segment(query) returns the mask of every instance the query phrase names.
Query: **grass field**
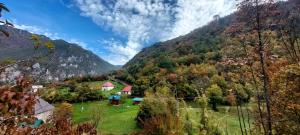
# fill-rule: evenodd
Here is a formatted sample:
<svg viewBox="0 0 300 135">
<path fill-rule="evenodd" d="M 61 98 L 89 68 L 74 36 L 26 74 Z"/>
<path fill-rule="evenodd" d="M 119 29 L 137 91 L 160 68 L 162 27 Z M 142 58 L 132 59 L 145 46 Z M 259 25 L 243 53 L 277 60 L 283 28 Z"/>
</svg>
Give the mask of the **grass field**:
<svg viewBox="0 0 300 135">
<path fill-rule="evenodd" d="M 217 112 L 216 112 L 212 110 L 208 107 L 207 113 L 211 119 L 210 120 L 215 124 L 217 124 L 220 129 L 225 132 L 227 129 L 227 132 L 231 135 L 241 135 L 240 127 L 239 122 L 236 106 L 218 106 L 219 111 Z M 187 104 L 189 107 L 188 106 L 188 111 L 191 117 L 192 117 L 192 121 L 194 122 L 196 127 L 199 125 L 200 117 L 200 109 L 197 107 L 199 107 L 196 103 L 192 102 L 188 102 Z M 247 128 L 249 127 L 248 120 L 247 106 L 250 108 L 252 108 L 256 105 L 254 104 L 250 104 L 242 107 L 243 113 L 244 113 L 245 123 Z M 249 114 L 249 119 L 250 127 L 253 122 L 253 118 L 252 114 Z"/>
<path fill-rule="evenodd" d="M 97 127 L 99 131 L 103 134 L 109 134 L 107 133 L 118 135 L 127 134 L 139 129 L 136 126 L 135 120 L 134 120 L 137 114 L 139 107 L 140 106 L 133 106 L 131 100 L 126 100 L 128 101 L 124 104 L 117 106 L 112 106 L 108 104 L 108 101 L 103 101 L 89 102 L 83 103 L 73 104 L 74 110 L 73 116 L 73 120 L 75 123 L 79 123 L 89 121 L 93 118 L 91 118 L 91 113 L 93 113 L 93 108 L 99 107 L 98 108 L 102 109 L 103 120 L 102 120 L 100 125 Z M 82 112 L 81 109 L 83 106 L 84 110 Z"/>
<path fill-rule="evenodd" d="M 73 120 L 76 124 L 79 123 L 89 121 L 94 118 L 91 117 L 94 108 L 100 108 L 102 113 L 103 119 L 97 129 L 103 134 L 113 134 L 117 135 L 128 134 L 134 131 L 140 130 L 136 126 L 135 120 L 134 120 L 138 112 L 139 106 L 132 106 L 132 102 L 129 98 L 126 103 L 118 106 L 112 106 L 108 104 L 108 101 L 101 101 L 81 103 L 73 104 L 74 110 L 73 116 Z M 208 110 L 208 115 L 213 119 L 213 123 L 217 124 L 219 128 L 233 135 L 239 135 L 241 134 L 239 125 L 239 121 L 237 116 L 235 107 L 231 107 L 221 106 L 219 112 L 215 112 L 211 110 Z M 198 127 L 198 123 L 200 120 L 200 112 L 199 108 L 189 108 L 188 111 L 193 121 L 195 128 Z M 247 118 L 246 120 L 246 125 L 248 128 Z M 82 112 L 81 109 L 83 106 L 84 110 Z M 244 111 L 245 115 L 247 113 Z M 249 120 L 252 122 L 252 119 Z"/>
</svg>

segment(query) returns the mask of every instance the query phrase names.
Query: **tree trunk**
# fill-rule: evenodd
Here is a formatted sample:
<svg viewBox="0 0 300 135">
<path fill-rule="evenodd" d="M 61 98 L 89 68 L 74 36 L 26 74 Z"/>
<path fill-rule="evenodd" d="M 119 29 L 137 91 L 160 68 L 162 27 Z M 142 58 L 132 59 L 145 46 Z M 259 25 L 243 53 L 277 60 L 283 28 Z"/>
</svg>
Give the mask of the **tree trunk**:
<svg viewBox="0 0 300 135">
<path fill-rule="evenodd" d="M 266 66 L 264 58 L 264 46 L 262 42 L 262 37 L 260 21 L 259 5 L 258 0 L 255 1 L 256 9 L 256 18 L 257 30 L 259 46 L 259 50 L 260 62 L 262 72 L 263 86 L 265 96 L 266 100 L 267 116 L 268 135 L 272 135 L 272 125 L 271 112 L 270 99 L 269 82 L 269 78 L 266 69 L 265 65 Z"/>
</svg>

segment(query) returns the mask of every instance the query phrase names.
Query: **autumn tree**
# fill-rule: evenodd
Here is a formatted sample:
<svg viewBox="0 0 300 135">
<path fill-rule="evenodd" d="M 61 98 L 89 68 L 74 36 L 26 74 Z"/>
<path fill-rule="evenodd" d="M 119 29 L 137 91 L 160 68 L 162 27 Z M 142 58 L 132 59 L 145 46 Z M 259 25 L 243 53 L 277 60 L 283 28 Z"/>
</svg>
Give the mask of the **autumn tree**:
<svg viewBox="0 0 300 135">
<path fill-rule="evenodd" d="M 264 33 L 269 30 L 271 29 L 270 25 L 271 25 L 267 18 L 271 18 L 270 17 L 275 15 L 273 11 L 274 7 L 274 2 L 271 0 L 243 0 L 239 3 L 238 7 L 239 9 L 238 14 L 238 18 L 239 24 L 236 25 L 236 32 L 240 34 L 241 33 L 249 33 L 255 36 L 254 41 L 256 48 L 256 52 L 258 56 L 258 60 L 260 64 L 260 77 L 263 83 L 262 86 L 263 91 L 266 104 L 266 108 L 267 112 L 266 116 L 267 122 L 267 134 L 271 135 L 273 134 L 272 125 L 272 121 L 270 97 L 270 80 L 268 72 L 267 61 L 268 56 L 265 49 L 270 42 L 268 38 L 269 35 Z"/>
<path fill-rule="evenodd" d="M 300 29 L 299 31 L 300 25 L 300 16 L 299 14 L 300 10 L 300 6 L 299 2 L 291 0 L 287 3 L 283 4 L 284 5 L 279 8 L 283 8 L 286 10 L 283 10 L 280 14 L 280 18 L 276 24 L 279 29 L 278 32 L 278 39 L 283 49 L 287 55 L 287 57 L 291 63 L 299 63 L 300 61 Z"/>
<path fill-rule="evenodd" d="M 300 67 L 298 64 L 294 64 L 283 68 L 281 68 L 279 72 L 275 75 L 273 80 L 272 81 L 272 87 L 274 87 L 272 98 L 273 105 L 272 109 L 274 125 L 274 129 L 276 132 L 276 134 L 298 134 L 300 131 L 300 100 L 299 102 L 300 96 L 300 83 L 299 85 L 300 79 Z"/>
</svg>

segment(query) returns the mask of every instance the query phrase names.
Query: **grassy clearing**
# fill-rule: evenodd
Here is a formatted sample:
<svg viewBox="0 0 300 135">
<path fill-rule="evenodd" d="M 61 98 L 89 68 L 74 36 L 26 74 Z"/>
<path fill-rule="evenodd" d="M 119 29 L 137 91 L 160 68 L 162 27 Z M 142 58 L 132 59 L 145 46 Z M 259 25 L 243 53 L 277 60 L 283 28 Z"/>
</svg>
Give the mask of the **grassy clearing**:
<svg viewBox="0 0 300 135">
<path fill-rule="evenodd" d="M 94 102 L 78 103 L 73 105 L 74 109 L 73 120 L 75 123 L 79 123 L 88 121 L 92 119 L 90 114 L 93 113 L 93 108 L 98 107 L 103 110 L 103 119 L 100 124 L 98 128 L 99 131 L 104 134 L 114 134 L 118 135 L 131 133 L 131 132 L 139 130 L 136 126 L 135 120 L 134 120 L 136 116 L 140 106 L 132 106 L 132 102 L 129 98 L 126 103 L 118 106 L 113 106 L 109 105 L 108 101 L 98 101 Z M 233 135 L 237 135 L 241 134 L 239 125 L 239 121 L 237 116 L 235 107 L 221 106 L 223 107 L 219 107 L 220 111 L 219 112 L 215 112 L 211 110 L 207 110 L 209 115 L 212 119 L 214 123 L 219 126 L 225 132 L 227 127 L 228 133 Z M 200 120 L 200 108 L 188 108 L 189 113 L 192 118 L 195 128 L 197 127 Z M 82 111 L 80 110 L 83 105 L 84 110 Z M 247 118 L 246 120 L 246 123 L 248 127 Z M 243 112 L 246 114 L 246 111 Z M 252 119 L 249 120 L 252 122 Z M 197 131 L 197 129 L 194 130 Z"/>
<path fill-rule="evenodd" d="M 103 119 L 98 127 L 98 130 L 102 132 L 100 133 L 107 134 L 114 134 L 119 135 L 124 134 L 128 134 L 138 129 L 136 126 L 135 120 L 134 120 L 137 114 L 139 107 L 137 106 L 133 106 L 131 100 L 126 100 L 128 101 L 124 104 L 117 106 L 112 106 L 108 104 L 108 101 L 102 101 L 90 102 L 73 104 L 74 111 L 73 116 L 73 120 L 75 123 L 79 123 L 88 121 L 92 119 L 90 114 L 93 113 L 93 108 L 98 107 L 102 109 L 103 109 Z M 85 110 L 81 111 L 81 107 L 85 108 L 83 109 Z"/>
<path fill-rule="evenodd" d="M 210 110 L 206 110 L 208 111 L 207 115 L 208 114 L 214 124 L 216 124 L 221 130 L 225 132 L 227 130 L 228 133 L 234 135 L 239 135 L 241 134 L 238 116 L 237 111 L 235 107 L 223 106 L 221 106 L 217 108 L 219 108 L 219 112 L 217 112 Z M 193 108 L 188 108 L 188 111 L 196 127 L 199 126 L 200 117 L 201 115 L 200 110 L 201 109 L 192 107 Z M 248 128 L 249 124 L 248 123 L 248 119 L 246 109 L 246 107 L 243 107 L 243 112 L 244 114 L 246 127 Z M 251 116 L 249 118 L 250 124 L 252 124 L 253 120 Z"/>
</svg>

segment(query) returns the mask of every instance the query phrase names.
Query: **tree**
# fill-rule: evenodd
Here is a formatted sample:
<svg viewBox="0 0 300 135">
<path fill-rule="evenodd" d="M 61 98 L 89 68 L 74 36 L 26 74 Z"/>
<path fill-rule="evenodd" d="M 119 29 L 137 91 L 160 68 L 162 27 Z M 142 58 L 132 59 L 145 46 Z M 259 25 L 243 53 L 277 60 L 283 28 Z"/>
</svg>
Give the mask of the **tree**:
<svg viewBox="0 0 300 135">
<path fill-rule="evenodd" d="M 224 77 L 222 76 L 220 76 L 216 74 L 213 76 L 212 77 L 210 81 L 210 84 L 216 84 L 221 87 L 223 91 L 224 91 L 224 90 L 227 86 L 227 84 Z"/>
<path fill-rule="evenodd" d="M 300 113 L 299 115 L 300 109 L 300 92 L 299 90 L 300 86 L 299 81 L 300 83 L 300 67 L 298 64 L 294 64 L 286 67 L 284 67 L 277 73 L 272 81 L 272 85 L 271 85 L 274 89 L 272 93 L 273 98 L 272 99 L 273 106 L 272 107 L 272 112 L 274 124 L 274 129 L 276 132 L 276 134 L 298 134 L 300 131 Z"/>
<path fill-rule="evenodd" d="M 217 106 L 217 104 L 221 102 L 222 100 L 222 95 L 223 97 L 222 89 L 216 84 L 211 85 L 206 91 L 207 91 L 207 94 L 209 98 L 209 102 L 212 106 L 212 109 L 216 111 L 218 111 Z"/>
<path fill-rule="evenodd" d="M 299 16 L 300 8 L 300 3 L 292 0 L 290 0 L 290 2 L 285 4 L 283 8 L 286 8 L 286 11 L 281 13 L 280 19 L 276 25 L 279 27 L 278 34 L 278 38 L 283 47 L 283 51 L 284 49 L 286 54 L 287 52 L 289 59 L 289 61 L 293 63 L 297 63 L 300 62 L 300 29 L 299 31 L 300 25 L 300 14 Z"/>
<path fill-rule="evenodd" d="M 260 66 L 261 74 L 261 78 L 263 82 L 263 88 L 267 111 L 267 128 L 268 126 L 267 134 L 272 135 L 272 125 L 270 95 L 270 87 L 269 76 L 267 70 L 266 58 L 266 54 L 265 47 L 266 49 L 266 44 L 268 44 L 268 40 L 263 36 L 263 31 L 270 29 L 270 26 L 267 19 L 265 19 L 271 16 L 274 16 L 274 12 L 270 11 L 274 8 L 273 1 L 271 0 L 242 0 L 239 4 L 239 10 L 238 14 L 239 19 L 242 23 L 239 24 L 243 24 L 238 31 L 247 32 L 251 32 L 255 33 L 255 40 L 258 50 L 257 48 L 257 53 L 259 57 Z M 244 29 L 243 26 L 247 26 L 248 29 Z"/>
<path fill-rule="evenodd" d="M 6 6 L 4 3 L 0 3 L 0 19 L 2 17 L 2 13 L 3 11 L 10 12 L 10 11 Z M 14 25 L 6 20 L 4 21 L 0 21 L 1 26 L 2 25 L 8 26 L 12 26 Z M 1 28 L 0 31 L 1 33 L 8 37 L 9 35 L 10 34 Z"/>
</svg>

